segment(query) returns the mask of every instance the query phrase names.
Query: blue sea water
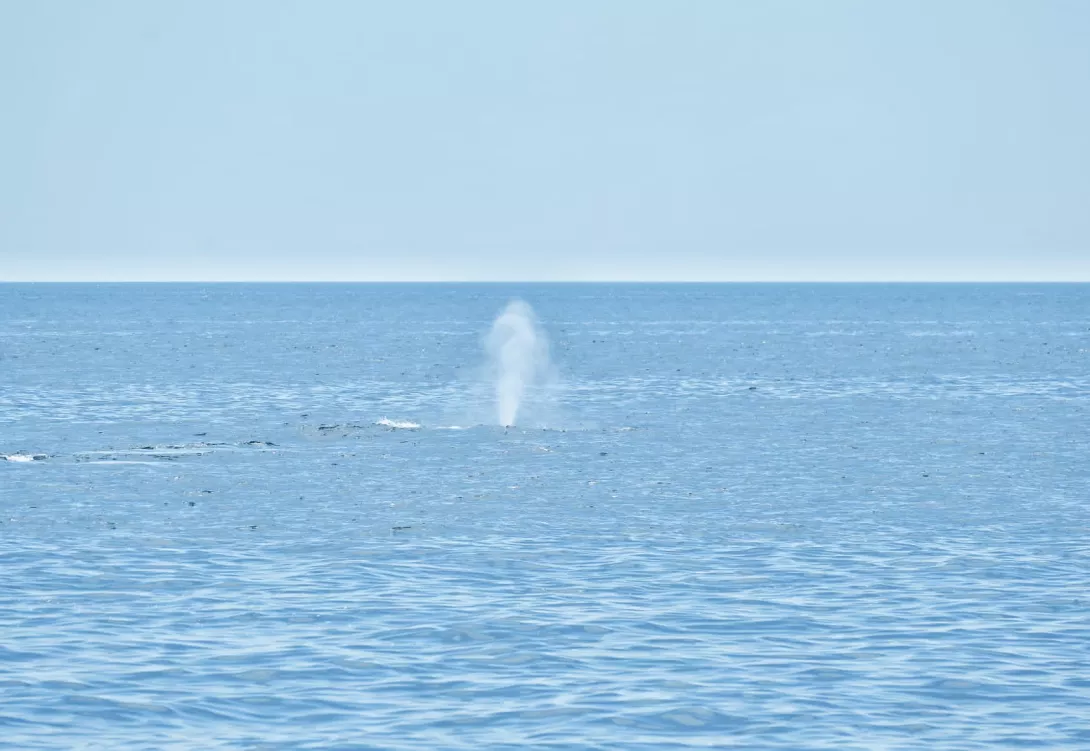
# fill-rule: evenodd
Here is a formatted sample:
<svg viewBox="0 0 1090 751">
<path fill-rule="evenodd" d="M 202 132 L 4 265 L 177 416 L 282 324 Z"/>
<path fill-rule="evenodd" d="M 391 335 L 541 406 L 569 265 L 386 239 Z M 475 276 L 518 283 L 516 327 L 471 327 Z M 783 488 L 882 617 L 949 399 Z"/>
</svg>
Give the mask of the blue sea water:
<svg viewBox="0 0 1090 751">
<path fill-rule="evenodd" d="M 1090 748 L 1090 285 L 0 285 L 0 612 L 0 749 L 347 749 L 580 748 L 909 749 Z M 512 296 L 533 304 L 550 338 L 558 383 L 526 407 L 525 425 L 497 427 L 483 370 L 482 340 L 493 318 Z"/>
</svg>

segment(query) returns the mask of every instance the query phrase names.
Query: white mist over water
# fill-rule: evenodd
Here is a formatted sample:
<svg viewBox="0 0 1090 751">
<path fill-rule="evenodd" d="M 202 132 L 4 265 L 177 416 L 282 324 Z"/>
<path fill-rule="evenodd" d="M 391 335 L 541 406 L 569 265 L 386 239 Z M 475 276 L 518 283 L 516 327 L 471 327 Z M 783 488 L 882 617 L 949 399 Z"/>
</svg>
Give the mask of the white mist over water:
<svg viewBox="0 0 1090 751">
<path fill-rule="evenodd" d="M 511 301 L 494 322 L 486 341 L 490 372 L 494 385 L 498 423 L 503 426 L 514 426 L 530 390 L 546 385 L 551 376 L 548 340 L 530 305 L 521 300 Z"/>
</svg>

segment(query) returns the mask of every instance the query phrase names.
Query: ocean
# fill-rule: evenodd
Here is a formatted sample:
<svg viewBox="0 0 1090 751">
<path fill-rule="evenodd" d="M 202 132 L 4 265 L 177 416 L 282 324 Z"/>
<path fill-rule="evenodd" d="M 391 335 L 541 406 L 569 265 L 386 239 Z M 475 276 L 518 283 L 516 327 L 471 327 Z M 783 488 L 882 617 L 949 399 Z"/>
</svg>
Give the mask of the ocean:
<svg viewBox="0 0 1090 751">
<path fill-rule="evenodd" d="M 0 748 L 7 749 L 866 749 L 1090 749 L 1090 285 L 1042 284 L 0 284 Z M 547 376 L 526 387 L 514 426 L 499 418 L 486 344 L 493 322 L 512 298 L 532 305 L 549 345 Z"/>
</svg>

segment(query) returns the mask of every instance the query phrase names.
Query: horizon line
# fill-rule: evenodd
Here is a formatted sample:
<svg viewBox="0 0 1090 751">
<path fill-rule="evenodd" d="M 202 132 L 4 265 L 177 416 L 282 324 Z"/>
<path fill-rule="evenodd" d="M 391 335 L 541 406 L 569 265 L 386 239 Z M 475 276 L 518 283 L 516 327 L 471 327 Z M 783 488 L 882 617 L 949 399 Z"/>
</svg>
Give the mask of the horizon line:
<svg viewBox="0 0 1090 751">
<path fill-rule="evenodd" d="M 448 280 L 430 279 L 206 279 L 24 279 L 9 280 L 0 279 L 0 284 L 373 284 L 404 284 L 463 285 L 540 284 L 625 284 L 638 285 L 661 284 L 693 285 L 700 284 L 984 284 L 1090 284 L 1090 278 L 1081 279 L 890 279 L 715 279 L 711 280 L 679 279 L 664 280 L 614 279 L 481 280 L 463 279 Z"/>
</svg>

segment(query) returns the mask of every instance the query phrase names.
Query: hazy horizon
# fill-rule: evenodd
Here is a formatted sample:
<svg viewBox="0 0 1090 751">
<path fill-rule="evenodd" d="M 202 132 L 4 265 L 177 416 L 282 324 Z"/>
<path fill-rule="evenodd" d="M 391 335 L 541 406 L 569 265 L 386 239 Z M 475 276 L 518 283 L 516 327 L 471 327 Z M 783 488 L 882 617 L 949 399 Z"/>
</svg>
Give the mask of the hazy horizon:
<svg viewBox="0 0 1090 751">
<path fill-rule="evenodd" d="M 808 279 L 794 278 L 772 279 L 638 279 L 517 279 L 313 279 L 301 278 L 267 279 L 237 278 L 233 279 L 199 278 L 156 279 L 93 278 L 83 279 L 42 278 L 10 279 L 0 277 L 0 285 L 51 285 L 106 284 L 129 285 L 152 284 L 229 284 L 247 285 L 270 284 L 423 285 L 589 285 L 602 284 L 625 285 L 763 285 L 884 285 L 959 285 L 1015 285 L 1090 284 L 1089 279 Z"/>
</svg>

